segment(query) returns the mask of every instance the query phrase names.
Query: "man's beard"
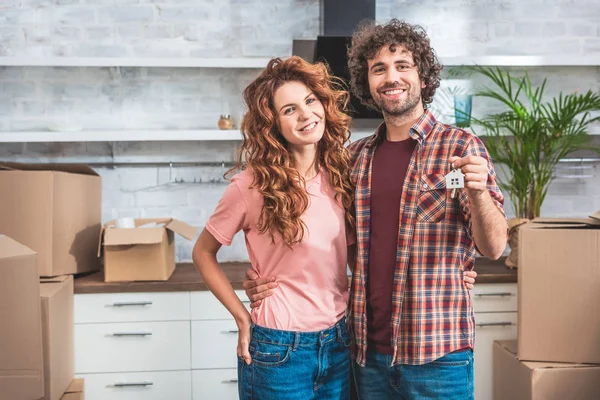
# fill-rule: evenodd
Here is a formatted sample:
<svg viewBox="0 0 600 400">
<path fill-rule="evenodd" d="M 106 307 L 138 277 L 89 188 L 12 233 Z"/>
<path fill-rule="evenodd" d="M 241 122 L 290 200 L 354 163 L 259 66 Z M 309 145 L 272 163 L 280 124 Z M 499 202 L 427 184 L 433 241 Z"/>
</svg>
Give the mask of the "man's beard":
<svg viewBox="0 0 600 400">
<path fill-rule="evenodd" d="M 406 99 L 398 101 L 390 100 L 385 100 L 382 95 L 378 94 L 378 98 L 373 97 L 375 104 L 381 109 L 383 113 L 393 117 L 401 117 L 410 114 L 418 105 L 421 101 L 420 94 L 415 93 L 411 90 L 408 90 Z"/>
</svg>

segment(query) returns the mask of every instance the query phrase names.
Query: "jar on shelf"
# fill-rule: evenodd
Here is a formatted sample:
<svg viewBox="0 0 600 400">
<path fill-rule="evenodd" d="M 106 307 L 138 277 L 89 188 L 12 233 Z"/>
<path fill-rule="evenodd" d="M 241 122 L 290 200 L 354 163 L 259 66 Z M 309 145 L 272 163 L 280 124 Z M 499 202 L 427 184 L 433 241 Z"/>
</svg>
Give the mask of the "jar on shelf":
<svg viewBox="0 0 600 400">
<path fill-rule="evenodd" d="M 230 115 L 228 114 L 224 114 L 220 116 L 218 123 L 218 125 L 219 129 L 224 130 L 229 130 L 233 128 L 233 121 Z"/>
</svg>

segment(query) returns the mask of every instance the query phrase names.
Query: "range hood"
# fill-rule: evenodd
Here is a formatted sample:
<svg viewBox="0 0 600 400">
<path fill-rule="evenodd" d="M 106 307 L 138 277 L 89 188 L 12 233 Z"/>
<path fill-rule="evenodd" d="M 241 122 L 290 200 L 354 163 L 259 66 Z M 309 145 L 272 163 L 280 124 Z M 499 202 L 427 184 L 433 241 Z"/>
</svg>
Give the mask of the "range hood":
<svg viewBox="0 0 600 400">
<path fill-rule="evenodd" d="M 347 64 L 346 50 L 353 32 L 357 30 L 360 23 L 365 20 L 375 20 L 375 0 L 320 0 L 320 34 L 315 40 L 294 40 L 293 44 L 292 53 L 301 57 L 310 62 L 323 61 L 327 63 L 332 73 L 348 83 L 349 79 Z M 355 96 L 351 95 L 350 102 L 350 112 L 354 119 L 381 119 L 382 115 L 378 112 L 365 107 Z"/>
<path fill-rule="evenodd" d="M 366 19 L 375 20 L 376 8 L 376 0 L 321 0 L 320 4 L 321 8 L 320 16 L 321 23 L 320 36 L 351 36 L 358 26 L 360 22 Z"/>
</svg>

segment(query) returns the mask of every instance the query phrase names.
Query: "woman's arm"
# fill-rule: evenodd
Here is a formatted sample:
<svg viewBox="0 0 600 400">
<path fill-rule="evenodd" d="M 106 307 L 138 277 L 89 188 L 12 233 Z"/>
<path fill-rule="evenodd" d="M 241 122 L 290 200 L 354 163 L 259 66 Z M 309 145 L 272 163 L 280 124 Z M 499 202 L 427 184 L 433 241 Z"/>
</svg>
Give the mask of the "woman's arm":
<svg viewBox="0 0 600 400">
<path fill-rule="evenodd" d="M 234 318 L 239 330 L 237 354 L 242 357 L 247 364 L 250 364 L 251 359 L 248 349 L 250 338 L 250 331 L 251 321 L 250 314 L 235 293 L 228 279 L 219 266 L 216 257 L 217 252 L 221 247 L 221 243 L 218 242 L 211 233 L 204 229 L 200 235 L 194 247 L 192 255 L 193 263 L 203 278 L 208 288 L 223 305 L 224 305 Z"/>
</svg>

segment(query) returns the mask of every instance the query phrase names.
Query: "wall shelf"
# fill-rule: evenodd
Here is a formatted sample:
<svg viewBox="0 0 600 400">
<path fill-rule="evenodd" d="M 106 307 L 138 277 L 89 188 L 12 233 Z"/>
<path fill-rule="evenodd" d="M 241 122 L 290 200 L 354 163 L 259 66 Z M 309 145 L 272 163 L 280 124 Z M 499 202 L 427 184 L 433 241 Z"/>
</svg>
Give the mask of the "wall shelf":
<svg viewBox="0 0 600 400">
<path fill-rule="evenodd" d="M 51 57 L 16 56 L 12 57 L 0 57 L 0 66 L 30 66 L 53 67 L 159 67 L 182 68 L 238 68 L 261 69 L 265 67 L 270 59 L 269 57 L 251 58 L 164 58 L 131 57 L 129 58 L 113 57 L 98 58 L 92 57 Z M 545 55 L 535 56 L 479 56 L 439 57 L 443 64 L 447 66 L 475 65 L 494 66 L 600 66 L 600 56 L 568 55 Z"/>
<path fill-rule="evenodd" d="M 246 68 L 255 69 L 260 69 L 265 68 L 270 58 L 155 58 L 144 58 L 134 57 L 130 58 L 110 57 L 101 58 L 87 57 L 44 57 L 22 56 L 16 56 L 14 57 L 0 57 L 0 66 L 31 66 L 54 67 L 162 67 L 185 68 L 237 68 L 242 69 Z"/>
<path fill-rule="evenodd" d="M 41 131 L 33 132 L 0 132 L 0 143 L 43 143 L 66 142 L 126 142 L 149 141 L 232 141 L 241 140 L 241 133 L 237 130 L 109 130 L 66 132 Z M 374 130 L 363 130 L 352 132 L 352 138 L 353 141 L 372 134 Z"/>
<path fill-rule="evenodd" d="M 600 56 L 570 55 L 562 55 L 558 56 L 554 55 L 531 56 L 475 56 L 453 57 L 440 57 L 442 63 L 447 66 L 475 65 L 488 66 L 537 66 L 541 67 L 560 66 L 600 66 Z"/>
</svg>

